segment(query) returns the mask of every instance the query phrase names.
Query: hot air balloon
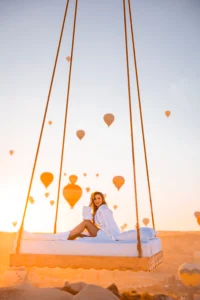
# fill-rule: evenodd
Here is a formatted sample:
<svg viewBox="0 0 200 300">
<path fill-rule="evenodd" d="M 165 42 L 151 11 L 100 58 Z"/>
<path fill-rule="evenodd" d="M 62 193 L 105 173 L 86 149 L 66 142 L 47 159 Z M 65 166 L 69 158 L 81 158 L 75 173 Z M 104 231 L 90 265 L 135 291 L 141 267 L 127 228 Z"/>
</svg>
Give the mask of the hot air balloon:
<svg viewBox="0 0 200 300">
<path fill-rule="evenodd" d="M 89 192 L 90 190 L 90 188 L 88 187 L 86 187 L 86 191 Z"/>
<path fill-rule="evenodd" d="M 194 214 L 194 215 L 196 218 L 200 216 L 200 212 L 196 211 Z"/>
<path fill-rule="evenodd" d="M 49 193 L 45 193 L 45 196 L 48 197 L 49 195 Z"/>
<path fill-rule="evenodd" d="M 78 178 L 76 175 L 70 175 L 69 177 L 69 181 L 73 184 L 75 184 L 77 182 Z"/>
<path fill-rule="evenodd" d="M 107 113 L 109 114 L 105 114 L 103 118 L 105 122 L 108 126 L 109 127 L 113 122 L 115 118 L 113 114 Z"/>
<path fill-rule="evenodd" d="M 78 202 L 82 195 L 82 190 L 80 186 L 73 184 L 70 184 L 66 185 L 63 189 L 63 195 L 65 199 L 69 204 L 71 208 L 73 208 L 77 202 Z"/>
<path fill-rule="evenodd" d="M 170 116 L 171 112 L 169 111 L 165 111 L 165 114 L 168 118 Z"/>
<path fill-rule="evenodd" d="M 68 174 L 64 173 L 64 177 L 65 176 Z"/>
<path fill-rule="evenodd" d="M 76 133 L 77 137 L 81 140 L 85 135 L 85 131 L 83 130 L 78 130 Z"/>
<path fill-rule="evenodd" d="M 113 182 L 117 189 L 120 190 L 120 189 L 124 183 L 125 182 L 124 177 L 120 176 L 116 176 L 113 178 Z"/>
<path fill-rule="evenodd" d="M 113 207 L 115 210 L 119 207 L 117 205 L 113 205 Z"/>
<path fill-rule="evenodd" d="M 123 225 L 120 227 L 123 233 L 124 230 L 127 226 L 127 224 L 123 224 Z"/>
<path fill-rule="evenodd" d="M 147 226 L 149 222 L 149 219 L 148 218 L 144 218 L 143 221 L 144 225 Z"/>
<path fill-rule="evenodd" d="M 49 172 L 45 172 L 41 174 L 40 178 L 45 187 L 48 188 L 48 187 L 52 182 L 54 178 L 53 174 Z"/>
<path fill-rule="evenodd" d="M 179 267 L 178 271 L 178 275 L 180 279 L 184 285 L 189 286 L 195 287 L 199 285 L 200 283 L 200 264 L 186 263 L 185 263 Z"/>
<path fill-rule="evenodd" d="M 12 224 L 14 227 L 17 225 L 17 221 L 13 221 Z"/>
<path fill-rule="evenodd" d="M 122 233 L 124 230 L 124 225 L 123 225 L 121 226 L 120 226 Z"/>
<path fill-rule="evenodd" d="M 32 204 L 34 204 L 35 201 L 31 195 L 29 198 L 29 202 Z"/>
<path fill-rule="evenodd" d="M 52 200 L 49 202 L 51 206 L 53 206 L 55 202 L 56 201 Z"/>
<path fill-rule="evenodd" d="M 52 121 L 48 121 L 48 124 L 51 125 L 52 125 Z"/>
<path fill-rule="evenodd" d="M 99 174 L 97 172 L 96 177 L 99 177 Z"/>
<path fill-rule="evenodd" d="M 69 63 L 71 61 L 71 57 L 69 56 L 67 56 L 66 59 Z"/>
<path fill-rule="evenodd" d="M 14 150 L 10 150 L 9 152 L 11 156 L 14 154 Z"/>
<path fill-rule="evenodd" d="M 200 212 L 196 211 L 194 214 L 194 215 L 196 218 L 198 224 L 200 225 Z"/>
<path fill-rule="evenodd" d="M 83 176 L 86 177 L 87 175 L 87 173 L 83 173 Z"/>
</svg>

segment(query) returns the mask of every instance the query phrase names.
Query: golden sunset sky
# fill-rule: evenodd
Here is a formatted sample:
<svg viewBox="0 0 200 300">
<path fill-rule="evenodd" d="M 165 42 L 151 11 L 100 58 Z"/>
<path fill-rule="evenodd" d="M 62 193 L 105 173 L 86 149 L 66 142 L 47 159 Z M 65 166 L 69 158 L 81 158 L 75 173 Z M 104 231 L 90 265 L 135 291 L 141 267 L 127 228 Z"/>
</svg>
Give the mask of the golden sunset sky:
<svg viewBox="0 0 200 300">
<path fill-rule="evenodd" d="M 143 0 L 132 2 L 133 19 L 145 133 L 156 230 L 200 230 L 194 215 L 194 211 L 200 211 L 200 116 L 200 5 L 198 0 L 166 1 Z M 85 192 L 86 187 L 90 187 L 91 191 L 100 190 L 105 194 L 109 206 L 118 205 L 114 215 L 119 225 L 128 224 L 128 230 L 136 225 L 129 116 L 122 0 L 79 0 L 73 62 L 63 169 L 62 188 L 69 183 L 69 176 L 75 173 L 78 177 L 77 183 L 83 190 L 83 195 L 72 211 L 61 193 L 58 226 L 59 231 L 68 230 L 82 220 L 82 206 L 89 204 L 90 193 Z M 66 1 L 35 1 L 0 1 L 0 138 L 0 231 L 18 230 L 27 193 L 43 116 L 63 17 Z M 49 204 L 49 200 L 56 200 L 58 181 L 65 106 L 69 68 L 66 57 L 70 55 L 74 7 L 75 1 L 71 1 L 69 8 L 45 127 L 31 193 L 35 201 L 34 205 L 29 204 L 25 224 L 26 229 L 32 231 L 53 231 L 55 207 Z M 137 179 L 140 223 L 144 217 L 150 218 L 150 210 L 136 88 L 130 30 L 128 30 L 130 68 Z M 53 172 L 54 180 L 47 190 L 40 181 L 40 174 L 45 171 Z M 125 177 L 125 182 L 119 192 L 111 181 L 116 174 Z M 102 118 L 107 113 L 112 113 L 116 118 L 109 128 Z M 75 132 L 82 128 L 86 134 L 80 142 Z M 171 115 L 167 119 L 165 110 L 171 110 Z M 14 229 L 12 221 L 17 221 L 18 225 Z M 48 198 L 43 194 L 48 191 L 50 194 Z M 9 154 L 10 149 L 14 150 L 14 155 Z M 53 125 L 47 124 L 50 119 Z"/>
</svg>

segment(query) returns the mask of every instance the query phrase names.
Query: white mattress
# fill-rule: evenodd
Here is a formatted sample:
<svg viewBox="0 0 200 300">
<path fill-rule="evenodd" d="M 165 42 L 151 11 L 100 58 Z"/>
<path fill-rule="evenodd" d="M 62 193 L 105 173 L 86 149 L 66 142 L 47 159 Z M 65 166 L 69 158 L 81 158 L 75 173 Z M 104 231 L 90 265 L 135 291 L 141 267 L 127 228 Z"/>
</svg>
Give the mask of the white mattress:
<svg viewBox="0 0 200 300">
<path fill-rule="evenodd" d="M 64 255 L 68 255 L 103 256 L 119 256 L 136 257 L 138 256 L 137 245 L 137 241 L 133 241 L 129 242 L 125 241 L 111 241 L 91 243 L 92 242 L 84 242 L 77 240 L 54 241 L 48 240 L 31 240 L 25 239 L 21 241 L 20 253 L 29 254 L 43 254 Z M 150 257 L 162 250 L 162 247 L 160 238 L 154 238 L 146 242 L 142 242 L 142 257 Z"/>
</svg>

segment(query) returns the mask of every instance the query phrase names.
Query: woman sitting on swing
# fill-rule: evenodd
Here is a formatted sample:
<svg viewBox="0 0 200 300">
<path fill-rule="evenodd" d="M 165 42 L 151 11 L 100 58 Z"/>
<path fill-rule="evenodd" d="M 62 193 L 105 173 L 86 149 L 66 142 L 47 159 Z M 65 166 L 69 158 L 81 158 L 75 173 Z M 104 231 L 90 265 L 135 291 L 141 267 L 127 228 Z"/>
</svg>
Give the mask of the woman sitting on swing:
<svg viewBox="0 0 200 300">
<path fill-rule="evenodd" d="M 102 235 L 107 238 L 113 240 L 121 233 L 120 230 L 113 217 L 113 213 L 108 207 L 104 195 L 100 192 L 97 191 L 91 194 L 90 203 L 88 207 L 83 207 L 83 221 L 73 229 L 71 230 L 69 235 L 68 240 L 72 240 L 78 237 L 85 237 L 87 236 L 81 233 L 86 229 L 89 233 L 89 237 L 96 237 Z"/>
</svg>

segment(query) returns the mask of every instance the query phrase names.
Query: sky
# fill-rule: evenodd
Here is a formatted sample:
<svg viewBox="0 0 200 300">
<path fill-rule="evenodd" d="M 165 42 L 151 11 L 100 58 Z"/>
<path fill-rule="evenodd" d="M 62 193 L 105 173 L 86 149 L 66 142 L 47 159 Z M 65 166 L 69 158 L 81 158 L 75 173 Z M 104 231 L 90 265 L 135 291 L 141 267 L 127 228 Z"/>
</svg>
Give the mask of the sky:
<svg viewBox="0 0 200 300">
<path fill-rule="evenodd" d="M 196 0 L 170 0 L 166 1 L 154 0 L 132 0 L 131 2 L 143 116 L 148 162 L 156 230 L 176 230 L 187 231 L 200 229 L 194 216 L 194 211 L 200 211 L 200 74 L 200 2 Z M 89 204 L 90 193 L 86 192 L 86 187 L 90 187 L 90 191 L 99 190 L 103 192 L 119 226 L 127 223 L 127 229 L 135 228 L 136 222 L 128 99 L 123 11 L 123 2 L 119 0 L 79 0 L 78 5 L 71 83 L 67 121 L 58 221 L 58 231 L 68 230 L 77 224 L 82 220 L 82 207 Z M 0 185 L 0 231 L 13 231 L 18 230 L 24 208 L 51 78 L 66 2 L 65 0 L 53 1 L 41 0 L 0 0 Z M 75 1 L 71 0 L 69 6 L 53 87 L 31 192 L 31 196 L 35 199 L 34 205 L 29 203 L 24 227 L 29 231 L 53 232 L 55 213 L 55 206 L 49 204 L 50 199 L 56 201 L 57 193 L 64 117 L 69 71 L 69 63 L 65 58 L 70 55 Z M 127 13 L 130 70 L 131 76 L 132 118 L 133 122 L 140 226 L 144 218 L 150 218 L 150 209 L 135 78 L 129 21 Z M 62 190 L 69 182 L 69 177 L 72 173 L 78 176 L 77 184 L 83 189 L 83 195 L 72 210 L 62 194 Z M 54 180 L 47 190 L 40 180 L 40 175 L 44 172 L 54 173 Z M 126 181 L 119 191 L 112 182 L 115 175 L 123 176 Z M 102 118 L 107 113 L 112 113 L 116 118 L 109 128 Z M 77 138 L 76 131 L 80 129 L 85 130 L 85 136 L 81 141 Z M 172 113 L 168 118 L 164 113 L 167 109 Z M 19 222 L 15 228 L 12 224 L 13 221 Z M 50 192 L 49 198 L 44 196 L 45 192 Z M 14 155 L 9 154 L 10 149 L 14 150 Z M 113 210 L 113 205 L 118 205 L 117 209 Z M 50 119 L 53 125 L 47 124 Z"/>
</svg>

